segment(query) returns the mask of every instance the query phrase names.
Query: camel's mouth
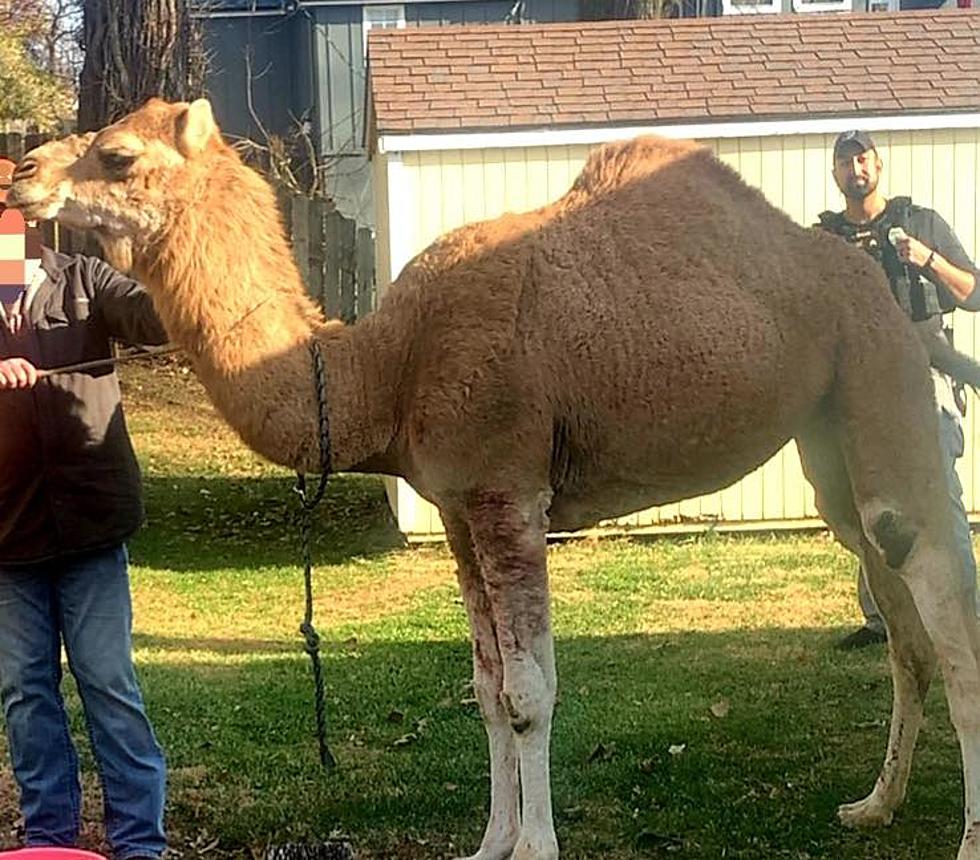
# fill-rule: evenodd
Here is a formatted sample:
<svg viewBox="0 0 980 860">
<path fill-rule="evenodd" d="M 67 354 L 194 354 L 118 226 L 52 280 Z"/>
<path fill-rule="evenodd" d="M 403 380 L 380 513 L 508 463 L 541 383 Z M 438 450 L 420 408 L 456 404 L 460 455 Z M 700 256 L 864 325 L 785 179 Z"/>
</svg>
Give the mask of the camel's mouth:
<svg viewBox="0 0 980 860">
<path fill-rule="evenodd" d="M 6 207 L 20 210 L 26 220 L 51 220 L 58 216 L 63 209 L 64 201 L 54 196 L 42 196 L 32 195 L 30 190 L 15 182 L 7 193 Z"/>
</svg>

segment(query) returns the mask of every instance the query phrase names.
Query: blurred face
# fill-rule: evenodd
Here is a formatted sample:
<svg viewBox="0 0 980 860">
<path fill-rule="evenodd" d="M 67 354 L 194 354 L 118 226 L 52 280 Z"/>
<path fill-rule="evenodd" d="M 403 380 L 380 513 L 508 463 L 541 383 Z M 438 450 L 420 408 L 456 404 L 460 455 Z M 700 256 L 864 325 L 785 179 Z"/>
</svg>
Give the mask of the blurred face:
<svg viewBox="0 0 980 860">
<path fill-rule="evenodd" d="M 41 257 L 41 232 L 32 222 L 25 222 L 20 212 L 16 210 L 4 209 L 0 214 L 0 300 L 8 305 L 17 300 L 35 274 Z"/>
<path fill-rule="evenodd" d="M 2 209 L 6 202 L 7 193 L 12 183 L 12 179 L 15 167 L 14 162 L 4 157 L 0 157 L 0 209 Z"/>
<path fill-rule="evenodd" d="M 882 164 L 876 150 L 872 149 L 861 151 L 846 148 L 835 159 L 833 171 L 835 182 L 847 200 L 861 201 L 876 191 L 879 182 Z"/>
</svg>

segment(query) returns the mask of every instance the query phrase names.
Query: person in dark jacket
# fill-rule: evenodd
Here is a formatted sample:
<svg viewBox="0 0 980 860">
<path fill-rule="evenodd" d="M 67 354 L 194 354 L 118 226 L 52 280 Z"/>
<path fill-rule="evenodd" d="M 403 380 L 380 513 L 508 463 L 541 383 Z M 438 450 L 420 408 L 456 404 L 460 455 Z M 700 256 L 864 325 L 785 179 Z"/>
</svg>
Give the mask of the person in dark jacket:
<svg viewBox="0 0 980 860">
<path fill-rule="evenodd" d="M 844 212 L 821 212 L 819 225 L 869 253 L 882 265 L 897 303 L 917 325 L 922 337 L 940 336 L 942 315 L 958 307 L 971 311 L 980 310 L 980 291 L 977 287 L 979 272 L 950 227 L 935 210 L 913 204 L 908 197 L 885 198 L 878 186 L 884 164 L 869 133 L 857 130 L 843 133 L 836 139 L 833 154 L 833 176 L 847 203 Z M 962 562 L 963 592 L 976 610 L 977 568 L 971 541 L 971 534 L 955 464 L 965 451 L 960 407 L 948 377 L 932 369 L 939 421 L 940 439 L 953 517 L 954 536 Z M 886 641 L 886 628 L 868 587 L 866 575 L 860 570 L 858 576 L 859 601 L 866 622 L 839 642 L 837 647 L 848 650 Z"/>
<path fill-rule="evenodd" d="M 12 176 L 14 163 L 0 158 L 0 692 L 14 774 L 19 786 L 27 846 L 74 846 L 79 835 L 81 802 L 78 762 L 60 689 L 62 644 L 78 689 L 103 790 L 106 833 L 116 860 L 162 857 L 166 846 L 163 825 L 166 773 L 164 758 L 146 714 L 132 662 L 131 609 L 126 542 L 143 520 L 139 471 L 123 417 L 117 378 L 111 368 L 40 376 L 38 371 L 111 356 L 112 338 L 135 344 L 163 344 L 168 339 L 144 288 L 94 257 L 61 255 L 41 246 L 36 229 L 3 204 Z"/>
</svg>

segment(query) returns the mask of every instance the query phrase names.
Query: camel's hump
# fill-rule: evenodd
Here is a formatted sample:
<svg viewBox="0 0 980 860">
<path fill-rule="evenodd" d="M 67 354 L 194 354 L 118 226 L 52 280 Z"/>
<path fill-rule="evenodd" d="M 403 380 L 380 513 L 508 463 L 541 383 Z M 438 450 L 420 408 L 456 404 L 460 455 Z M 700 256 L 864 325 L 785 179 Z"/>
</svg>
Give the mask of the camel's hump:
<svg viewBox="0 0 980 860">
<path fill-rule="evenodd" d="M 632 181 L 649 175 L 667 166 L 693 156 L 710 157 L 710 149 L 691 140 L 675 140 L 652 135 L 647 135 L 624 141 L 607 144 L 592 152 L 567 195 L 574 198 L 583 194 L 590 195 L 617 188 Z"/>
</svg>

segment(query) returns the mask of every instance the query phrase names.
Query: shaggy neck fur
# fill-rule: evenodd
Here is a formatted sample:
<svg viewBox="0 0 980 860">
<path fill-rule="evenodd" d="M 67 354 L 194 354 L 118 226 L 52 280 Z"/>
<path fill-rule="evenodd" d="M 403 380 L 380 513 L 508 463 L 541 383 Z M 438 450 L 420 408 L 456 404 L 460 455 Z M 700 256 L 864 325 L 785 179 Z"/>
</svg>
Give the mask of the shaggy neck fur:
<svg viewBox="0 0 980 860">
<path fill-rule="evenodd" d="M 249 446 L 278 464 L 319 472 L 315 393 L 310 343 L 317 338 L 325 360 L 334 470 L 349 470 L 378 464 L 393 435 L 393 390 L 379 370 L 396 347 L 374 323 L 349 326 L 325 321 L 305 291 L 284 236 L 270 188 L 221 143 L 218 157 L 208 159 L 208 170 L 188 178 L 193 187 L 177 190 L 170 199 L 193 201 L 192 205 L 175 206 L 155 243 L 136 251 L 136 270 L 152 290 L 154 302 L 171 338 L 189 351 L 197 373 L 216 407 Z"/>
</svg>

